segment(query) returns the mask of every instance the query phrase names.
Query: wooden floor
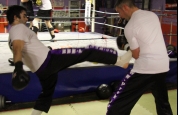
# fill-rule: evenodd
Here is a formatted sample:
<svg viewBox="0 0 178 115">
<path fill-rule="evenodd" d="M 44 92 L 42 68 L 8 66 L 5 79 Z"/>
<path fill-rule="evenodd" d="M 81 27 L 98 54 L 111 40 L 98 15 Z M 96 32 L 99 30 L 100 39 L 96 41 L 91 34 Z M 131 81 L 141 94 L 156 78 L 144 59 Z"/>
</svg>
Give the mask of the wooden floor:
<svg viewBox="0 0 178 115">
<path fill-rule="evenodd" d="M 52 106 L 48 114 L 44 113 L 41 115 L 106 115 L 106 110 L 108 102 L 107 100 L 103 100 L 97 101 L 98 100 L 89 102 L 81 103 L 71 103 L 63 105 L 58 105 Z M 154 100 L 152 94 L 148 93 L 149 94 L 144 94 L 137 103 L 133 109 L 131 113 L 131 115 L 157 115 L 156 112 Z M 173 115 L 177 115 L 177 89 L 173 89 L 175 90 L 169 90 L 169 100 L 173 111 Z M 12 111 L 0 112 L 0 115 L 30 115 L 32 110 L 32 108 L 28 108 L 30 109 L 25 109 Z"/>
</svg>

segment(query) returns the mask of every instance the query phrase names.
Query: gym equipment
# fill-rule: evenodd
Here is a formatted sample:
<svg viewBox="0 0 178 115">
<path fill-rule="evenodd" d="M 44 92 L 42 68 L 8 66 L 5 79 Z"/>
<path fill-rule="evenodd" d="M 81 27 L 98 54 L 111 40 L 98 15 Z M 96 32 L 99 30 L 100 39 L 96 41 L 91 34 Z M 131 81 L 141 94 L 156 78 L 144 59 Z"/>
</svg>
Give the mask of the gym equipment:
<svg viewBox="0 0 178 115">
<path fill-rule="evenodd" d="M 54 33 L 59 33 L 59 30 L 58 29 L 54 29 Z"/>
<path fill-rule="evenodd" d="M 64 23 L 56 23 L 55 25 L 55 29 L 60 30 L 58 31 L 64 32 Z"/>
<path fill-rule="evenodd" d="M 14 89 L 20 91 L 18 90 L 22 90 L 29 84 L 30 80 L 30 77 L 27 72 L 23 70 L 23 62 L 19 61 L 15 63 L 15 67 L 14 71 L 12 75 L 12 85 Z"/>
<path fill-rule="evenodd" d="M 42 4 L 42 0 L 32 0 L 33 4 L 37 6 L 41 6 Z"/>
<path fill-rule="evenodd" d="M 39 6 L 43 5 L 42 4 L 42 1 L 40 0 L 36 0 L 36 4 Z"/>
<path fill-rule="evenodd" d="M 130 50 L 130 47 L 127 41 L 127 40 L 124 35 L 122 36 L 118 36 L 116 40 L 117 45 L 120 50 L 126 50 L 126 51 Z"/>
<path fill-rule="evenodd" d="M 176 58 L 177 57 L 177 53 L 176 48 L 174 45 L 169 45 L 165 48 L 167 48 L 167 52 L 169 57 L 172 58 Z"/>
<path fill-rule="evenodd" d="M 101 99 L 109 99 L 109 98 L 112 94 L 112 90 L 110 86 L 106 84 L 101 84 L 97 89 L 96 93 L 100 100 Z"/>
<path fill-rule="evenodd" d="M 166 48 L 167 48 L 168 57 L 169 56 L 171 58 L 176 58 L 177 57 L 177 53 L 176 48 L 173 44 L 172 46 L 172 34 L 173 30 L 172 32 L 173 28 L 173 24 L 171 21 L 170 28 L 170 32 L 169 36 L 170 34 L 169 42 L 169 46 L 168 44 Z"/>
<path fill-rule="evenodd" d="M 0 95 L 0 109 L 5 108 L 6 104 L 11 103 L 11 101 L 6 101 L 4 96 Z"/>
<path fill-rule="evenodd" d="M 84 33 L 85 31 L 86 30 L 82 27 L 80 27 L 79 30 L 80 33 Z"/>
</svg>

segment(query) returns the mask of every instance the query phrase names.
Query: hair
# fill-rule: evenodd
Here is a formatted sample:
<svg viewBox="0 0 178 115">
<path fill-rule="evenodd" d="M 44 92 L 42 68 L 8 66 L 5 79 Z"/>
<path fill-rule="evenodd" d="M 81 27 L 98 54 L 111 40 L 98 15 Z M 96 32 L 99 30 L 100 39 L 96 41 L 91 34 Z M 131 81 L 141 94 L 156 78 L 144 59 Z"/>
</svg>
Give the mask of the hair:
<svg viewBox="0 0 178 115">
<path fill-rule="evenodd" d="M 115 4 L 115 8 L 120 6 L 124 4 L 126 4 L 131 8 L 137 6 L 135 4 L 135 0 L 117 0 Z"/>
<path fill-rule="evenodd" d="M 7 21 L 8 19 L 9 24 L 12 24 L 14 21 L 14 16 L 18 16 L 16 17 L 20 18 L 20 13 L 23 11 L 27 11 L 26 8 L 23 7 L 18 5 L 12 5 L 11 7 L 10 5 L 6 13 Z"/>
</svg>

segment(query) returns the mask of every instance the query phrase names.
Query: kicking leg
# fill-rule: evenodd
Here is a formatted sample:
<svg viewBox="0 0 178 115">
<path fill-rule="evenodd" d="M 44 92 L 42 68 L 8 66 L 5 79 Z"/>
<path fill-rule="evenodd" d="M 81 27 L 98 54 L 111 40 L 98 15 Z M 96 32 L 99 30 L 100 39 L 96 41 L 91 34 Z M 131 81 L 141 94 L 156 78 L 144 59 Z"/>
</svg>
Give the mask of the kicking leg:
<svg viewBox="0 0 178 115">
<path fill-rule="evenodd" d="M 117 51 L 111 48 L 100 47 L 92 46 L 88 46 L 90 47 L 82 48 L 67 48 L 51 50 L 51 58 L 49 62 L 49 66 L 54 68 L 48 68 L 51 69 L 53 71 L 59 71 L 75 64 L 80 63 L 85 61 L 96 62 L 106 64 L 110 64 L 122 67 L 124 67 L 126 63 L 128 65 L 129 62 L 132 57 L 131 56 L 130 52 L 128 52 L 122 56 L 118 57 L 117 55 Z"/>
</svg>

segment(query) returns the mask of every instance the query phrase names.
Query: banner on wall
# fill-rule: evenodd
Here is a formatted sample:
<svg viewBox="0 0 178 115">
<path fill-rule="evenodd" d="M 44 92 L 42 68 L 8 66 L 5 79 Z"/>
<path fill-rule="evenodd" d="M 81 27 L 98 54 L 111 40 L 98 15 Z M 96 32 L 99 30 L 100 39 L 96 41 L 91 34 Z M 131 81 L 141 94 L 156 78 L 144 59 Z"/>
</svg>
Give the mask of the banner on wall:
<svg viewBox="0 0 178 115">
<path fill-rule="evenodd" d="M 177 10 L 177 0 L 166 0 L 166 2 L 165 9 L 168 10 Z"/>
</svg>

